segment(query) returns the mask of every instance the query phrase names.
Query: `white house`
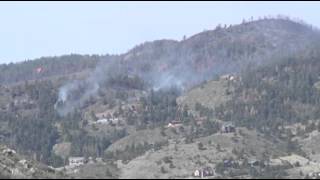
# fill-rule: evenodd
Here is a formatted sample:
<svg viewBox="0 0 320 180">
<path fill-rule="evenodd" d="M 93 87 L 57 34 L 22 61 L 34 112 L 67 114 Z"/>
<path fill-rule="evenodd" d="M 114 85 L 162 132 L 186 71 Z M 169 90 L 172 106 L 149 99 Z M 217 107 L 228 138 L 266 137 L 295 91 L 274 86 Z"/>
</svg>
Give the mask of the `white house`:
<svg viewBox="0 0 320 180">
<path fill-rule="evenodd" d="M 75 166 L 73 167 L 84 165 L 85 163 L 85 158 L 83 157 L 70 157 L 69 160 L 69 166 Z"/>
<path fill-rule="evenodd" d="M 109 123 L 109 120 L 107 119 L 100 119 L 99 121 L 98 119 L 96 123 L 99 124 L 105 124 Z"/>
<path fill-rule="evenodd" d="M 222 80 L 235 81 L 236 79 L 237 78 L 233 75 L 229 74 L 225 74 L 225 75 L 220 76 L 220 80 Z"/>
<path fill-rule="evenodd" d="M 102 118 L 104 119 L 100 119 L 95 122 L 92 123 L 95 124 L 106 124 L 110 123 L 115 124 L 119 122 L 119 118 L 108 118 L 110 119 Z"/>
<path fill-rule="evenodd" d="M 175 128 L 183 126 L 182 125 L 182 123 L 176 123 L 170 122 L 172 123 L 168 123 L 167 127 L 170 128 Z"/>
<path fill-rule="evenodd" d="M 11 155 L 16 154 L 16 151 L 8 148 L 6 149 L 5 149 L 1 152 L 4 154 Z"/>
<path fill-rule="evenodd" d="M 230 122 L 226 122 L 222 124 L 221 128 L 221 132 L 224 133 L 232 133 L 236 131 L 236 129 L 233 123 Z"/>
<path fill-rule="evenodd" d="M 200 177 L 201 176 L 202 178 L 202 171 L 200 170 L 195 170 L 194 174 L 193 172 L 194 177 Z"/>
<path fill-rule="evenodd" d="M 20 164 L 25 168 L 28 169 L 32 166 L 29 164 L 28 164 L 27 160 L 23 159 L 17 162 Z"/>
</svg>

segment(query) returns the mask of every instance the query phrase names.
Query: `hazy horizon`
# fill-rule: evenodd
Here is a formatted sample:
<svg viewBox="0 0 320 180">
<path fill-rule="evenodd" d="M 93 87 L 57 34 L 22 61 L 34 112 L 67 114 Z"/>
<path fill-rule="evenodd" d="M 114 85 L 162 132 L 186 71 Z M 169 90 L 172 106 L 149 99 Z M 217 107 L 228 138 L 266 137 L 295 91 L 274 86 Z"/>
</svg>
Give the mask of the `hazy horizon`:
<svg viewBox="0 0 320 180">
<path fill-rule="evenodd" d="M 38 58 L 45 56 L 57 56 L 69 54 L 119 54 L 124 53 L 135 46 L 146 41 L 151 41 L 161 39 L 168 39 L 181 40 L 184 35 L 188 37 L 204 30 L 214 29 L 219 24 L 239 24 L 244 19 L 256 18 L 271 15 L 275 16 L 279 14 L 301 19 L 317 27 L 320 27 L 320 23 L 315 14 L 319 14 L 320 2 L 0 2 L 0 20 L 2 27 L 0 30 L 0 64 L 5 63 L 15 62 Z"/>
</svg>

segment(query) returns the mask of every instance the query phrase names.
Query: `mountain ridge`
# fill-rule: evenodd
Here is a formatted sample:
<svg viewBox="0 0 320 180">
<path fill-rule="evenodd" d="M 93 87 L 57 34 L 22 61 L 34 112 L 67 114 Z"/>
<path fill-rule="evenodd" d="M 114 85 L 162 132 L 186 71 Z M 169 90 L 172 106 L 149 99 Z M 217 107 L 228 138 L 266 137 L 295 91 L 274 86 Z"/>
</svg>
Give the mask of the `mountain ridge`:
<svg viewBox="0 0 320 180">
<path fill-rule="evenodd" d="M 227 27 L 223 27 L 219 26 L 215 29 L 201 32 L 180 41 L 168 39 L 149 41 L 140 44 L 134 47 L 127 52 L 119 55 L 106 55 L 102 56 L 94 55 L 79 55 L 75 54 L 52 57 L 44 57 L 39 59 L 16 63 L 4 64 L 0 65 L 0 82 L 5 83 L 39 79 L 43 77 L 49 77 L 58 72 L 61 74 L 68 74 L 81 71 L 86 69 L 93 70 L 102 61 L 104 62 L 114 58 L 124 62 L 133 61 L 127 65 L 135 67 L 142 68 L 138 66 L 146 66 L 146 58 L 164 62 L 153 66 L 160 66 L 160 69 L 173 66 L 178 63 L 189 63 L 188 67 L 197 72 L 205 70 L 210 70 L 213 62 L 218 62 L 217 66 L 221 66 L 220 69 L 229 67 L 225 63 L 236 61 L 241 61 L 241 59 L 254 58 L 253 56 L 261 56 L 261 58 L 276 48 L 282 48 L 286 46 L 285 51 L 294 51 L 309 45 L 306 41 L 315 41 L 319 39 L 319 32 L 311 26 L 283 18 L 284 19 L 267 19 L 257 20 Z M 40 67 L 44 68 L 44 72 L 37 74 L 36 69 Z M 267 51 L 258 52 L 260 46 Z M 18 78 L 23 72 L 24 78 Z M 10 74 L 9 70 L 17 72 Z M 289 44 L 284 42 L 290 40 Z M 175 71 L 173 74 L 177 75 Z"/>
</svg>

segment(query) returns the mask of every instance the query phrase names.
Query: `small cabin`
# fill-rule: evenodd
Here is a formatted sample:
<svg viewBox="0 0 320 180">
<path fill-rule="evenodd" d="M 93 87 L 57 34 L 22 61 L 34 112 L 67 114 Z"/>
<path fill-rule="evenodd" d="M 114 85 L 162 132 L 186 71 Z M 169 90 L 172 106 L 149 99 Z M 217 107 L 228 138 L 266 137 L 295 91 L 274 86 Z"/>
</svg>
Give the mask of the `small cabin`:
<svg viewBox="0 0 320 180">
<path fill-rule="evenodd" d="M 231 160 L 232 159 L 227 159 L 223 161 L 223 166 L 226 168 L 231 168 L 238 167 L 240 165 L 239 161 Z"/>
<path fill-rule="evenodd" d="M 194 171 L 193 176 L 196 177 L 202 177 L 200 178 L 214 176 L 215 172 L 214 174 L 214 169 L 210 167 L 206 167 L 202 169 L 198 169 Z"/>
<path fill-rule="evenodd" d="M 224 80 L 233 81 L 236 79 L 234 75 L 229 74 L 225 74 L 225 75 L 220 76 L 220 80 Z"/>
<path fill-rule="evenodd" d="M 221 132 L 224 133 L 231 133 L 236 132 L 236 130 L 235 126 L 231 123 L 224 123 L 221 127 Z"/>
<path fill-rule="evenodd" d="M 18 162 L 18 163 L 22 165 L 24 168 L 29 169 L 31 168 L 31 164 L 28 163 L 27 160 L 23 159 Z"/>
<path fill-rule="evenodd" d="M 247 163 L 251 166 L 259 166 L 260 164 L 261 163 L 257 160 L 251 160 Z"/>
<path fill-rule="evenodd" d="M 206 177 L 210 176 L 214 176 L 214 172 L 213 168 L 209 167 L 207 167 L 203 169 L 203 176 Z"/>
<path fill-rule="evenodd" d="M 7 148 L 8 149 L 5 149 L 1 152 L 4 154 L 11 156 L 14 154 L 16 154 L 16 151 L 15 151 L 11 149 Z"/>
<path fill-rule="evenodd" d="M 100 119 L 99 121 L 98 119 L 96 123 L 99 124 L 104 124 L 109 123 L 109 120 L 107 119 Z"/>
<path fill-rule="evenodd" d="M 309 177 L 314 178 L 319 178 L 320 176 L 320 172 L 311 172 L 307 175 L 309 175 Z"/>
<path fill-rule="evenodd" d="M 85 158 L 83 157 L 70 157 L 69 160 L 69 166 L 80 166 L 85 164 Z"/>
<path fill-rule="evenodd" d="M 95 159 L 94 161 L 93 157 L 89 157 L 88 160 L 88 162 L 86 163 L 90 164 L 94 164 L 95 163 Z"/>
<path fill-rule="evenodd" d="M 120 122 L 120 119 L 118 118 L 110 118 L 106 119 L 108 118 L 102 118 L 104 119 L 100 119 L 95 122 L 92 123 L 95 124 L 116 124 Z"/>
<path fill-rule="evenodd" d="M 201 170 L 198 170 L 198 169 L 194 171 L 193 175 L 194 177 L 198 177 L 202 176 L 202 174 Z"/>
<path fill-rule="evenodd" d="M 265 167 L 265 163 L 262 161 L 257 160 L 255 159 L 251 159 L 253 160 L 249 160 L 248 163 L 251 167 L 260 167 L 258 166 L 262 167 Z"/>
<path fill-rule="evenodd" d="M 170 128 L 174 128 L 181 127 L 183 125 L 182 122 L 178 121 L 173 121 L 169 123 L 168 123 L 167 127 Z"/>
<path fill-rule="evenodd" d="M 96 158 L 96 162 L 101 163 L 103 163 L 103 161 L 104 163 L 103 158 Z"/>
<path fill-rule="evenodd" d="M 199 125 L 203 124 L 206 120 L 207 122 L 207 117 L 199 117 L 195 119 L 196 124 Z"/>
</svg>

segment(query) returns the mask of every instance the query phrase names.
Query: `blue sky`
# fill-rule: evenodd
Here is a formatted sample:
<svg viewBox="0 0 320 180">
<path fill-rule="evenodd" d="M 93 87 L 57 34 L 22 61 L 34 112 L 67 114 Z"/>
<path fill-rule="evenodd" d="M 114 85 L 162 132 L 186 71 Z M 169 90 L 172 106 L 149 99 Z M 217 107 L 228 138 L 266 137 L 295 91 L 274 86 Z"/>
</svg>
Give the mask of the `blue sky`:
<svg viewBox="0 0 320 180">
<path fill-rule="evenodd" d="M 4 63 L 22 61 L 26 59 L 32 59 L 44 56 L 50 56 L 74 53 L 83 54 L 116 54 L 123 53 L 140 43 L 159 39 L 172 39 L 181 40 L 183 35 L 190 36 L 205 30 L 214 29 L 217 24 L 240 24 L 243 18 L 248 19 L 252 16 L 256 18 L 260 16 L 281 14 L 302 19 L 311 24 L 320 27 L 320 2 L 253 2 L 249 1 L 247 2 L 0 2 L 0 63 Z"/>
</svg>

